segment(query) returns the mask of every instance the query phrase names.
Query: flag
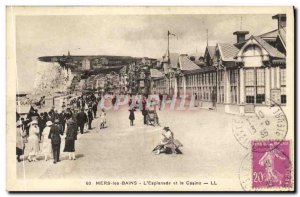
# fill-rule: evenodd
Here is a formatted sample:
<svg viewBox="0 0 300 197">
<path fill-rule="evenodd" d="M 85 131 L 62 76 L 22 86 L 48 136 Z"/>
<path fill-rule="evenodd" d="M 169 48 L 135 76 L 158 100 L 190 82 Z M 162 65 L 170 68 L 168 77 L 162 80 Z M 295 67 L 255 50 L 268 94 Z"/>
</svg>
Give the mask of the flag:
<svg viewBox="0 0 300 197">
<path fill-rule="evenodd" d="M 168 35 L 175 36 L 178 40 L 178 36 L 177 35 L 172 33 L 169 31 L 168 30 Z"/>
<path fill-rule="evenodd" d="M 169 31 L 168 30 L 168 34 L 171 35 L 176 36 L 176 35 L 172 33 Z"/>
</svg>

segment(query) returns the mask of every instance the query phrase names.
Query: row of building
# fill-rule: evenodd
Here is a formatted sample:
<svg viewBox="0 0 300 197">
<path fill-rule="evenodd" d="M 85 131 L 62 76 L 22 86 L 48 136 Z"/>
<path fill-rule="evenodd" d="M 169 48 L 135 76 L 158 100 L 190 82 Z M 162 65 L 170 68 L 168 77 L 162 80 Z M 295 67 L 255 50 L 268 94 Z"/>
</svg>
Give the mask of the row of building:
<svg viewBox="0 0 300 197">
<path fill-rule="evenodd" d="M 96 75 L 91 77 L 87 82 L 89 88 L 99 89 L 107 86 L 102 84 L 112 84 L 110 90 L 115 93 L 148 94 L 164 94 L 191 99 L 193 95 L 199 102 L 201 108 L 217 108 L 229 113 L 244 114 L 249 112 L 253 112 L 258 108 L 270 105 L 271 100 L 283 106 L 286 102 L 286 15 L 279 14 L 272 17 L 278 21 L 278 28 L 272 31 L 264 33 L 260 35 L 251 35 L 246 38 L 249 33 L 248 31 L 237 31 L 232 34 L 236 36 L 236 43 L 218 43 L 213 46 L 206 46 L 203 56 L 195 54 L 191 55 L 167 52 L 161 59 L 143 58 L 134 61 L 122 67 L 118 73 L 111 73 L 113 81 L 105 76 Z"/>
<path fill-rule="evenodd" d="M 205 52 L 203 57 L 195 58 L 184 54 L 168 53 L 160 60 L 160 68 L 153 68 L 150 70 L 151 76 L 151 92 L 155 94 L 164 93 L 181 97 L 191 98 L 193 94 L 200 102 L 200 106 L 205 108 L 216 107 L 230 113 L 244 114 L 248 112 L 253 112 L 258 108 L 270 105 L 270 100 L 282 105 L 286 104 L 286 15 L 279 14 L 272 17 L 278 21 L 278 28 L 272 31 L 256 36 L 252 35 L 246 39 L 247 31 L 237 31 L 233 33 L 237 38 L 236 43 L 218 43 L 214 46 L 206 46 Z"/>
</svg>

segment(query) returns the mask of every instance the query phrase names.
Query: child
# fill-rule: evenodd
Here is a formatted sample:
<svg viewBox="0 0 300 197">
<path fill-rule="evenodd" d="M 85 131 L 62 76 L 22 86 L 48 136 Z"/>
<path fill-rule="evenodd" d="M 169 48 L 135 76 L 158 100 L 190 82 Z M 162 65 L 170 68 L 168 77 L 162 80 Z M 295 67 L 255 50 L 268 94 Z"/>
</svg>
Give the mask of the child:
<svg viewBox="0 0 300 197">
<path fill-rule="evenodd" d="M 130 121 L 130 125 L 133 126 L 133 123 L 135 119 L 134 111 L 136 110 L 132 107 L 131 106 L 129 110 L 130 114 L 129 117 Z"/>
<path fill-rule="evenodd" d="M 106 123 L 106 114 L 103 108 L 100 115 L 100 129 L 104 128 L 104 127 Z"/>
</svg>

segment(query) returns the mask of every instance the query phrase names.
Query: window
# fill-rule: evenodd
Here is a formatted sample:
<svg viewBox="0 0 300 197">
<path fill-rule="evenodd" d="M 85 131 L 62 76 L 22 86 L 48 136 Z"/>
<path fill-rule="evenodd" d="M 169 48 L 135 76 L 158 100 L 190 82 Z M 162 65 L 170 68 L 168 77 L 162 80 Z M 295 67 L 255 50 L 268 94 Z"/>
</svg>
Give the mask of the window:
<svg viewBox="0 0 300 197">
<path fill-rule="evenodd" d="M 216 84 L 216 73 L 213 73 L 213 86 L 217 85 Z"/>
<path fill-rule="evenodd" d="M 206 84 L 209 85 L 210 78 L 209 80 L 210 77 L 208 72 L 206 75 L 207 75 L 206 78 L 207 81 Z"/>
<path fill-rule="evenodd" d="M 224 103 L 224 83 L 223 78 L 224 72 L 225 71 L 222 70 L 218 71 L 218 84 L 217 101 L 220 103 Z"/>
<path fill-rule="evenodd" d="M 280 71 L 280 76 L 281 92 L 281 103 L 286 103 L 286 70 L 285 68 L 281 68 Z"/>
<path fill-rule="evenodd" d="M 265 102 L 265 72 L 264 68 L 254 68 L 252 69 L 246 69 L 245 75 L 245 79 L 246 97 L 246 103 L 253 103 L 253 104 L 257 103 L 261 103 Z"/>
<path fill-rule="evenodd" d="M 201 86 L 199 89 L 199 99 L 202 100 L 202 95 Z"/>
<path fill-rule="evenodd" d="M 257 90 L 256 95 L 256 103 L 263 103 L 265 100 L 265 70 L 263 69 L 256 69 L 257 73 L 257 79 L 256 81 L 257 83 L 256 92 Z"/>
<path fill-rule="evenodd" d="M 187 78 L 187 87 L 189 87 L 189 75 Z"/>
<path fill-rule="evenodd" d="M 201 78 L 199 78 L 200 84 L 201 86 L 202 84 L 202 75 L 201 73 L 199 77 Z"/>
<path fill-rule="evenodd" d="M 245 73 L 246 74 L 245 78 L 246 98 L 246 103 L 254 103 L 254 94 L 255 96 L 254 87 L 254 69 L 247 69 Z"/>
<path fill-rule="evenodd" d="M 230 88 L 231 92 L 230 90 L 231 96 L 231 103 L 238 103 L 238 90 L 239 74 L 239 70 L 237 69 L 233 69 L 235 70 L 230 70 Z"/>
<path fill-rule="evenodd" d="M 254 103 L 254 87 L 246 87 L 246 103 Z"/>
<path fill-rule="evenodd" d="M 193 75 L 193 87 L 195 87 L 196 83 L 196 75 Z"/>
<path fill-rule="evenodd" d="M 208 90 L 209 92 L 208 87 L 206 87 L 206 100 L 210 99 L 209 98 L 209 95 Z"/>
</svg>

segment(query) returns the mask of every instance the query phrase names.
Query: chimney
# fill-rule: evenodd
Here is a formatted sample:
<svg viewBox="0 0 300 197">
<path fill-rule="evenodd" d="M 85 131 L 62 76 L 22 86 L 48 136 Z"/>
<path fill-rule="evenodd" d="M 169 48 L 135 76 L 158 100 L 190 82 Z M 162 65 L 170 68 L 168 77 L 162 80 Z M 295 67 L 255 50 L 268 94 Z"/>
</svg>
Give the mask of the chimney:
<svg viewBox="0 0 300 197">
<path fill-rule="evenodd" d="M 286 14 L 279 14 L 272 16 L 272 19 L 276 19 L 278 22 L 278 29 L 286 27 Z"/>
<path fill-rule="evenodd" d="M 245 37 L 248 33 L 249 35 L 249 31 L 236 31 L 232 34 L 237 36 L 237 43 L 241 43 L 241 42 L 245 41 Z"/>
</svg>

